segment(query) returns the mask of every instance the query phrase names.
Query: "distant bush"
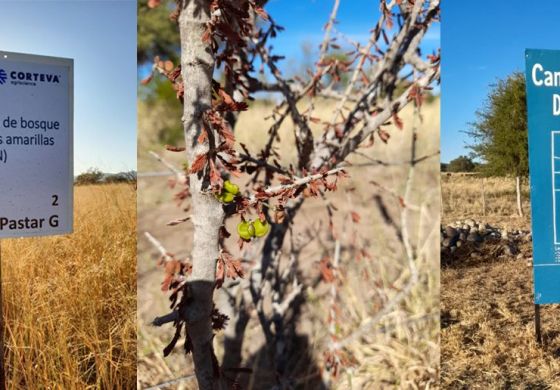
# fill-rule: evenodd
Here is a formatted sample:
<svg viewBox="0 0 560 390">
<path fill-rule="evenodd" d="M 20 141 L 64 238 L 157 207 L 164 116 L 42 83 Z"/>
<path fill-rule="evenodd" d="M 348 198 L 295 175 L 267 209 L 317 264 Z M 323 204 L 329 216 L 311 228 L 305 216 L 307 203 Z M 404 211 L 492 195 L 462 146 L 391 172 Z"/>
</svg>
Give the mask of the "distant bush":
<svg viewBox="0 0 560 390">
<path fill-rule="evenodd" d="M 91 168 L 86 172 L 81 174 L 76 177 L 75 182 L 76 185 L 88 185 L 101 183 L 102 179 L 103 179 L 104 175 L 101 171 L 96 168 Z"/>
<path fill-rule="evenodd" d="M 137 182 L 137 176 L 135 171 L 130 171 L 128 172 L 123 172 L 115 174 L 106 175 L 105 179 L 104 180 L 105 183 L 128 183 L 132 184 Z"/>
<path fill-rule="evenodd" d="M 75 182 L 76 185 L 84 185 L 101 184 L 122 183 L 135 184 L 137 180 L 137 175 L 135 171 L 121 172 L 114 174 L 108 174 L 103 172 L 96 168 L 91 168 L 86 172 L 81 174 L 76 177 Z"/>
<path fill-rule="evenodd" d="M 473 172 L 476 166 L 474 162 L 469 158 L 465 156 L 459 156 L 459 157 L 449 162 L 446 167 L 446 172 Z"/>
</svg>

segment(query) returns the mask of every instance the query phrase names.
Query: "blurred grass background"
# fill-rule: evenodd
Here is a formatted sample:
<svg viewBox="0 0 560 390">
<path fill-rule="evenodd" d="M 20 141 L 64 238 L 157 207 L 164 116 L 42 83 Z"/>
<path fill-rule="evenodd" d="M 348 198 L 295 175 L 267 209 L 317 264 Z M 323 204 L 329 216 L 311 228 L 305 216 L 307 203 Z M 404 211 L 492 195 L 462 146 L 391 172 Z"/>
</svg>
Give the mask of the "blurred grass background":
<svg viewBox="0 0 560 390">
<path fill-rule="evenodd" d="M 421 206 L 413 215 L 409 228 L 413 243 L 418 248 L 416 265 L 419 270 L 419 282 L 408 297 L 376 327 L 363 338 L 351 344 L 348 350 L 358 363 L 343 373 L 333 388 L 342 389 L 415 388 L 436 386 L 439 375 L 439 226 L 440 219 L 439 162 L 439 98 L 434 98 L 422 109 L 423 123 L 419 123 L 417 156 L 436 155 L 418 164 L 412 184 L 414 204 Z M 341 337 L 357 329 L 370 318 L 403 287 L 408 277 L 405 256 L 393 229 L 386 224 L 376 197 L 385 205 L 390 216 L 399 222 L 400 204 L 389 192 L 400 193 L 404 191 L 408 169 L 403 163 L 409 160 L 413 119 L 413 107 L 409 106 L 400 115 L 405 125 L 403 131 L 392 126 L 386 127 L 392 138 L 385 145 L 377 139 L 374 147 L 360 150 L 365 156 L 354 156 L 350 160 L 355 166 L 347 168 L 351 178 L 340 181 L 338 192 L 327 194 L 327 201 L 337 206 L 335 225 L 342 238 L 341 268 L 344 272 L 339 294 L 342 321 L 338 330 Z M 186 361 L 180 344 L 169 357 L 163 359 L 162 350 L 174 333 L 171 327 L 161 329 L 148 326 L 154 317 L 168 311 L 168 299 L 160 290 L 163 273 L 156 265 L 158 254 L 142 234 L 148 231 L 161 241 L 166 249 L 182 258 L 190 253 L 192 227 L 190 223 L 173 227 L 165 226 L 168 221 L 181 217 L 188 202 L 177 208 L 171 196 L 180 189 L 169 190 L 167 177 L 141 175 L 147 172 L 163 172 L 165 167 L 148 155 L 148 150 L 154 150 L 179 167 L 184 161 L 183 153 L 164 152 L 163 145 L 170 140 L 160 135 L 181 124 L 173 108 L 154 105 L 139 101 L 139 115 L 138 280 L 138 344 L 139 352 L 138 381 L 142 388 L 192 373 L 192 367 Z M 296 379 L 301 389 L 312 389 L 323 360 L 323 352 L 328 344 L 329 287 L 323 283 L 312 284 L 319 276 L 318 262 L 325 255 L 333 255 L 334 241 L 327 232 L 327 216 L 324 199 L 311 199 L 306 201 L 294 224 L 294 237 L 310 243 L 300 253 L 298 272 L 308 287 L 305 294 L 306 303 L 296 327 L 301 342 L 298 356 L 293 362 L 299 375 Z M 265 101 L 254 101 L 248 111 L 240 114 L 235 130 L 237 141 L 246 144 L 250 152 L 258 152 L 266 140 L 273 104 Z M 263 341 L 256 318 L 251 318 L 243 352 L 244 364 L 251 367 L 266 356 L 263 352 Z M 288 120 L 281 126 L 278 150 L 284 165 L 294 161 L 296 154 L 293 142 L 293 124 Z M 328 99 L 316 99 L 314 116 L 330 120 L 336 102 Z M 249 388 L 258 389 L 257 383 L 265 383 L 270 373 L 257 371 Z M 371 259 L 361 259 L 353 248 L 354 244 L 363 245 L 371 255 Z M 189 380 L 168 387 L 179 389 L 195 389 L 195 383 Z M 395 165 L 358 166 L 376 158 Z M 357 225 L 350 222 L 349 216 L 352 211 L 359 213 L 362 219 Z M 223 336 L 218 334 L 216 343 L 218 356 L 223 353 Z M 254 260 L 258 259 L 261 242 L 253 243 Z M 231 232 L 237 222 L 233 217 L 225 224 Z M 238 255 L 232 238 L 226 242 L 234 254 Z M 370 185 L 370 179 L 380 183 L 386 190 Z M 321 125 L 313 125 L 315 134 L 321 134 Z M 234 179 L 243 186 L 246 179 Z M 307 107 L 308 101 L 301 101 L 300 106 Z M 177 138 L 176 145 L 183 145 L 182 139 Z"/>
</svg>

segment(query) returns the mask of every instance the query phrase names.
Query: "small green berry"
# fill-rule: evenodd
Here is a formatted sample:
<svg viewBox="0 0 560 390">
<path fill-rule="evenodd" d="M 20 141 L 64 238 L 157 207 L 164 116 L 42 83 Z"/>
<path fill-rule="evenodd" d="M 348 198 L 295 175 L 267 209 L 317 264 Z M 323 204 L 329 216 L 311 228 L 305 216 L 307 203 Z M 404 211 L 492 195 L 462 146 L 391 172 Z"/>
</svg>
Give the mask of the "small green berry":
<svg viewBox="0 0 560 390">
<path fill-rule="evenodd" d="M 243 240 L 248 241 L 252 238 L 254 233 L 254 229 L 253 225 L 249 222 L 245 221 L 241 221 L 237 226 L 237 230 L 239 235 Z"/>
<path fill-rule="evenodd" d="M 234 195 L 237 195 L 239 192 L 239 187 L 228 180 L 225 180 L 223 186 L 224 190 Z"/>
<path fill-rule="evenodd" d="M 221 195 L 221 201 L 224 203 L 230 203 L 234 200 L 235 196 L 234 194 L 227 192 L 223 192 Z"/>
<path fill-rule="evenodd" d="M 256 237 L 262 237 L 266 235 L 270 230 L 270 226 L 266 220 L 263 223 L 260 219 L 256 219 L 253 223 L 254 228 Z"/>
</svg>

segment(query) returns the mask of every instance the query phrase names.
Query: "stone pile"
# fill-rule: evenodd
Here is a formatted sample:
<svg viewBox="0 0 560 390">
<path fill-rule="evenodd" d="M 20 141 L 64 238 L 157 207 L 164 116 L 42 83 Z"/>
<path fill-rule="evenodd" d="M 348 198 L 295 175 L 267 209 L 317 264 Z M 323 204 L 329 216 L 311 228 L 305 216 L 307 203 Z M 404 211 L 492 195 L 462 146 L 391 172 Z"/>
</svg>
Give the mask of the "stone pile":
<svg viewBox="0 0 560 390">
<path fill-rule="evenodd" d="M 441 225 L 441 250 L 442 254 L 452 254 L 459 248 L 466 245 L 478 247 L 487 241 L 491 241 L 495 244 L 500 244 L 503 250 L 502 253 L 507 256 L 514 256 L 519 255 L 518 242 L 528 242 L 532 239 L 530 231 L 516 230 L 508 230 L 507 227 L 503 228 L 499 228 L 473 219 L 467 219 L 445 226 Z"/>
</svg>

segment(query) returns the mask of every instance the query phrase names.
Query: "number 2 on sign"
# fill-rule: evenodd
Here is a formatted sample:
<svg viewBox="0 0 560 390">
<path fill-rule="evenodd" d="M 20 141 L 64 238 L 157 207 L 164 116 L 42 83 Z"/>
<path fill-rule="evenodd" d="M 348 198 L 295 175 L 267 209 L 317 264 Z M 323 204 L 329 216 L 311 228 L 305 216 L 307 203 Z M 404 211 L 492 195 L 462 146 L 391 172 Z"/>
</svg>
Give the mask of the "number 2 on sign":
<svg viewBox="0 0 560 390">
<path fill-rule="evenodd" d="M 58 195 L 52 195 L 52 206 L 56 206 L 60 205 L 58 203 Z"/>
</svg>

